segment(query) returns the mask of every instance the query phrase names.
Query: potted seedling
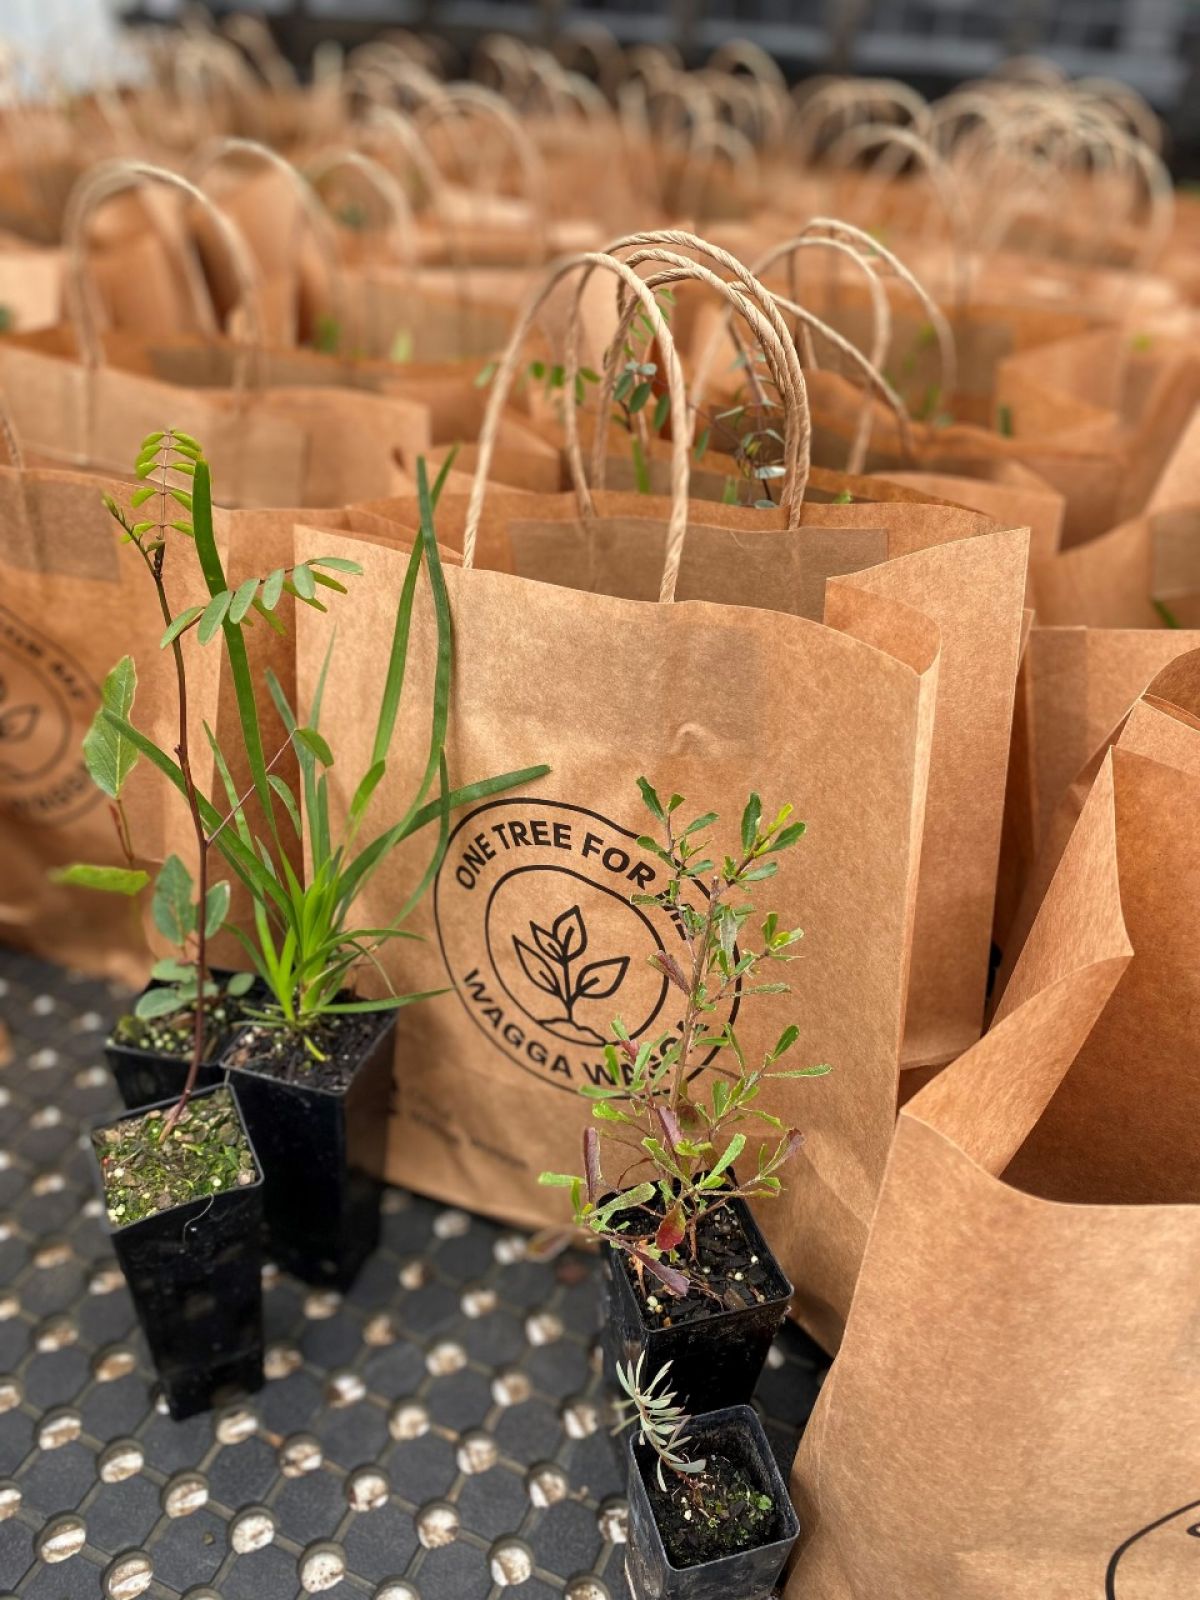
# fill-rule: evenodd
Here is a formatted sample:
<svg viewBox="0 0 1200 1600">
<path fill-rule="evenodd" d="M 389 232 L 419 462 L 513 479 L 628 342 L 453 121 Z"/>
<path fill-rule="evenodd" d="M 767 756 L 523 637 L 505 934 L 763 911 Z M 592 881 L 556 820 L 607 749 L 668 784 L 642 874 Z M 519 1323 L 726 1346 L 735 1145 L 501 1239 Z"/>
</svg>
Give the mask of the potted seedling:
<svg viewBox="0 0 1200 1600">
<path fill-rule="evenodd" d="M 450 810 L 543 775 L 540 766 L 450 790 L 445 760 L 452 666 L 449 606 L 433 528 L 433 509 L 444 475 L 431 491 L 420 466 L 422 524 L 398 599 L 388 666 L 381 685 L 371 762 L 358 784 L 342 825 L 331 815 L 326 772 L 335 756 L 319 727 L 321 697 L 333 654 L 330 644 L 307 722 L 300 722 L 275 676 L 266 674 L 280 741 L 271 759 L 242 631 L 253 621 L 272 623 L 281 594 L 324 611 L 317 591 L 346 593 L 342 578 L 359 574 L 356 562 L 323 556 L 260 575 L 228 579 L 213 536 L 210 472 L 198 448 L 176 434 L 157 446 L 155 483 L 183 499 L 209 600 L 169 617 L 163 645 L 174 649 L 194 629 L 202 645 L 220 635 L 234 686 L 250 786 L 239 794 L 225 752 L 205 728 L 224 798 L 220 809 L 206 798 L 201 812 L 207 844 L 217 849 L 251 896 L 253 927 L 231 929 L 248 952 L 259 986 L 239 1001 L 242 1016 L 216 1057 L 216 1065 L 231 1076 L 266 1177 L 265 1207 L 269 1248 L 276 1262 L 311 1283 L 345 1289 L 377 1243 L 380 1223 L 380 1184 L 390 1103 L 396 1010 L 427 995 L 359 992 L 360 972 L 382 973 L 378 952 L 397 938 L 413 937 L 403 924 L 434 877 L 448 838 Z M 437 656 L 427 760 L 423 777 L 403 814 L 381 827 L 368 827 L 372 797 L 385 774 L 404 681 L 413 602 L 423 574 L 430 587 L 437 627 Z M 408 837 L 433 823 L 438 824 L 428 863 L 407 901 L 384 927 L 365 927 L 355 920 L 355 907 L 370 879 Z M 118 712 L 104 711 L 110 723 L 182 787 L 185 775 Z M 275 768 L 286 750 L 294 750 L 301 778 L 298 794 Z M 144 535 L 118 512 L 127 536 L 137 543 Z"/>
<path fill-rule="evenodd" d="M 770 1080 L 822 1076 L 828 1065 L 791 1068 L 779 1065 L 799 1039 L 799 1028 L 790 1023 L 756 1065 L 748 1061 L 733 1021 L 736 1010 L 761 996 L 789 992 L 786 983 L 765 980 L 764 972 L 788 960 L 802 930 L 781 928 L 773 911 L 754 929 L 753 886 L 775 875 L 779 853 L 795 846 L 805 831 L 786 806 L 765 823 L 760 798 L 752 793 L 742 816 L 738 848 L 716 865 L 702 837 L 719 819 L 712 812 L 680 824 L 681 796 L 664 801 L 643 777 L 638 788 L 662 835 L 637 841 L 666 871 L 664 888 L 632 899 L 667 912 L 680 936 L 679 954 L 660 949 L 649 960 L 679 999 L 679 1022 L 656 1038 L 634 1041 L 618 1018 L 604 1051 L 605 1077 L 579 1091 L 592 1101 L 594 1124 L 584 1131 L 584 1175 L 541 1174 L 541 1183 L 570 1188 L 575 1225 L 605 1245 L 605 1366 L 611 1381 L 618 1359 L 628 1363 L 644 1354 L 654 1371 L 671 1363 L 674 1384 L 691 1410 L 749 1400 L 793 1289 L 763 1237 L 748 1203 L 780 1194 L 782 1169 L 800 1147 L 803 1136 L 756 1102 Z M 747 1133 L 758 1134 L 757 1154 L 750 1160 Z M 734 1165 L 745 1155 L 750 1167 L 740 1177 Z"/>
<path fill-rule="evenodd" d="M 127 657 L 107 679 L 99 718 L 88 734 L 87 763 L 114 805 L 128 864 L 125 868 L 74 868 L 70 881 L 133 895 L 148 886 L 148 876 L 135 866 L 121 801 L 123 786 L 141 753 L 174 774 L 188 810 L 196 843 L 196 876 L 173 854 L 159 873 L 154 892 L 157 917 L 170 902 L 172 928 L 182 949 L 194 937 L 194 959 L 171 973 L 172 1008 L 187 1015 L 191 1033 L 190 1061 L 180 1097 L 94 1128 L 91 1141 L 113 1249 L 125 1273 L 172 1416 L 185 1417 L 238 1390 L 255 1389 L 263 1382 L 260 1252 L 262 1177 L 233 1089 L 222 1086 L 203 1088 L 198 1081 L 211 1043 L 209 1006 L 217 997 L 207 971 L 207 944 L 229 905 L 229 883 L 209 883 L 208 858 L 226 823 L 208 807 L 194 775 L 189 736 L 187 662 L 177 634 L 170 634 L 178 728 L 174 761 L 128 723 L 136 685 L 134 665 Z M 178 568 L 177 550 L 194 532 L 175 507 L 191 508 L 191 495 L 145 483 L 132 497 L 139 508 L 158 495 L 154 515 L 134 523 L 109 498 L 106 502 L 145 566 L 169 633 L 172 619 L 168 582 Z M 192 440 L 155 434 L 145 441 L 138 459 L 138 476 L 148 478 L 161 456 L 195 471 L 200 452 Z"/>
<path fill-rule="evenodd" d="M 634 1600 L 762 1600 L 770 1595 L 798 1534 L 798 1520 L 761 1424 L 751 1406 L 737 1405 L 689 1417 L 668 1386 L 669 1363 L 644 1380 L 645 1355 L 632 1367 L 618 1365 L 617 1378 L 624 1393 L 617 1433 L 634 1424 L 628 1452 L 628 1493 L 629 1515 L 626 1574 Z"/>
<path fill-rule="evenodd" d="M 451 808 L 530 782 L 549 770 L 540 765 L 450 790 L 445 757 L 453 660 L 450 609 L 434 532 L 433 511 L 447 468 L 430 491 L 423 463 L 417 464 L 421 525 L 398 601 L 387 671 L 382 681 L 370 764 L 355 788 L 344 825 L 332 818 L 325 772 L 335 757 L 319 728 L 320 704 L 334 646 L 326 655 L 307 723 L 302 726 L 275 676 L 266 676 L 283 735 L 298 751 L 301 796 L 272 776 L 272 787 L 298 840 L 303 840 L 307 869 L 303 883 L 287 864 L 287 855 L 260 844 L 260 859 L 269 877 L 253 893 L 254 935 L 236 929 L 261 981 L 262 995 L 219 1059 L 232 1074 L 267 1176 L 266 1209 L 270 1249 L 278 1263 L 309 1282 L 345 1290 L 377 1243 L 380 1226 L 380 1187 L 391 1093 L 396 1010 L 430 994 L 361 995 L 355 978 L 364 968 L 382 974 L 378 952 L 395 939 L 414 937 L 403 925 L 436 874 L 447 844 Z M 436 616 L 437 653 L 425 771 L 403 814 L 377 832 L 366 828 L 371 800 L 386 770 L 405 674 L 413 599 L 424 571 Z M 364 927 L 355 920 L 355 906 L 371 878 L 405 839 L 433 821 L 439 824 L 427 863 L 407 900 L 384 927 Z M 226 772 L 234 823 L 249 855 L 254 842 Z M 209 588 L 219 596 L 224 577 L 214 572 Z"/>
</svg>

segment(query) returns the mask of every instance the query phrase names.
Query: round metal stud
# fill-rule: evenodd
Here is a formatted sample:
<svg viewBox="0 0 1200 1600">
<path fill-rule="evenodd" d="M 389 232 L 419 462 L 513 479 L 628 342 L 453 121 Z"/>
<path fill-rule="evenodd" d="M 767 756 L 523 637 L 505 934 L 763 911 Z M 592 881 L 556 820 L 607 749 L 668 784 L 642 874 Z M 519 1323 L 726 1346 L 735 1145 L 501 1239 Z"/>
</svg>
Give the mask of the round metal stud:
<svg viewBox="0 0 1200 1600">
<path fill-rule="evenodd" d="M 370 1318 L 363 1329 L 363 1340 L 366 1345 L 376 1348 L 382 1348 L 395 1344 L 400 1336 L 400 1330 L 394 1318 L 388 1312 L 378 1312 Z"/>
<path fill-rule="evenodd" d="M 413 1584 L 404 1579 L 386 1579 L 375 1591 L 372 1600 L 422 1600 L 419 1591 Z"/>
<path fill-rule="evenodd" d="M 483 1473 L 494 1467 L 499 1457 L 499 1451 L 495 1440 L 483 1430 L 473 1430 L 463 1435 L 458 1447 L 456 1459 L 461 1472 L 472 1475 Z"/>
<path fill-rule="evenodd" d="M 529 1546 L 516 1537 L 506 1537 L 495 1541 L 489 1553 L 489 1567 L 493 1581 L 500 1587 L 517 1586 L 526 1582 L 532 1575 L 534 1567 L 534 1556 Z"/>
<path fill-rule="evenodd" d="M 101 1481 L 111 1484 L 121 1482 L 133 1477 L 142 1471 L 145 1459 L 143 1447 L 139 1441 L 132 1439 L 118 1439 L 109 1444 L 99 1457 L 98 1470 Z"/>
<path fill-rule="evenodd" d="M 397 1440 L 413 1440 L 428 1433 L 430 1426 L 430 1418 L 427 1408 L 417 1400 L 406 1399 L 396 1402 L 389 1415 L 388 1426 L 391 1436 Z"/>
<path fill-rule="evenodd" d="M 132 1373 L 137 1367 L 136 1353 L 128 1346 L 114 1343 L 97 1352 L 92 1361 L 92 1373 L 97 1382 L 104 1383 L 116 1381 Z"/>
<path fill-rule="evenodd" d="M 343 1409 L 358 1403 L 365 1397 L 367 1391 L 365 1382 L 360 1374 L 347 1368 L 330 1374 L 325 1390 L 325 1397 L 327 1404 L 336 1409 Z"/>
<path fill-rule="evenodd" d="M 563 1468 L 552 1462 L 535 1463 L 526 1476 L 526 1486 L 528 1497 L 533 1505 L 543 1509 L 564 1500 L 569 1492 L 569 1480 Z"/>
<path fill-rule="evenodd" d="M 300 1369 L 303 1365 L 303 1354 L 294 1346 L 282 1343 L 273 1343 L 264 1351 L 264 1376 L 269 1381 L 281 1379 Z"/>
<path fill-rule="evenodd" d="M 193 1471 L 184 1471 L 173 1476 L 162 1491 L 162 1507 L 168 1518 L 179 1519 L 188 1516 L 203 1508 L 209 1501 L 209 1486 L 203 1474 Z"/>
<path fill-rule="evenodd" d="M 304 1315 L 310 1320 L 315 1321 L 328 1320 L 337 1314 L 341 1304 L 341 1296 L 337 1291 L 329 1289 L 312 1290 L 306 1297 L 304 1304 Z"/>
<path fill-rule="evenodd" d="M 77 1556 L 86 1543 L 86 1525 L 80 1516 L 73 1514 L 64 1514 L 50 1519 L 43 1527 L 35 1539 L 35 1550 L 39 1558 L 47 1564 L 57 1564 Z"/>
<path fill-rule="evenodd" d="M 427 1263 L 420 1259 L 414 1259 L 401 1266 L 398 1275 L 398 1279 L 402 1287 L 411 1291 L 416 1291 L 426 1286 L 431 1278 L 431 1272 Z"/>
<path fill-rule="evenodd" d="M 319 1440 L 311 1434 L 295 1434 L 284 1440 L 279 1448 L 277 1457 L 282 1475 L 287 1478 L 296 1478 L 320 1469 L 323 1463 L 323 1449 Z"/>
<path fill-rule="evenodd" d="M 381 1508 L 387 1504 L 390 1494 L 390 1482 L 384 1470 L 375 1466 L 366 1466 L 353 1471 L 346 1480 L 345 1487 L 346 1500 L 351 1509 L 357 1512 L 370 1512 Z"/>
<path fill-rule="evenodd" d="M 484 1285 L 467 1289 L 462 1294 L 460 1303 L 463 1313 L 470 1318 L 478 1319 L 490 1314 L 497 1308 L 498 1298 L 496 1291 L 489 1286 Z"/>
<path fill-rule="evenodd" d="M 460 1344 L 451 1340 L 441 1340 L 428 1351 L 426 1358 L 426 1367 L 432 1376 L 446 1376 L 457 1372 L 466 1367 L 468 1359 L 466 1352 Z"/>
<path fill-rule="evenodd" d="M 615 1544 L 624 1544 L 627 1538 L 628 1520 L 628 1503 L 623 1497 L 611 1497 L 600 1503 L 597 1518 L 598 1528 L 604 1542 Z"/>
<path fill-rule="evenodd" d="M 498 1371 L 491 1384 L 492 1395 L 496 1404 L 506 1407 L 517 1405 L 529 1399 L 532 1393 L 532 1383 L 528 1375 L 518 1368 L 509 1368 Z"/>
<path fill-rule="evenodd" d="M 11 1480 L 0 1480 L 0 1521 L 5 1521 L 16 1515 L 22 1502 L 22 1492 L 19 1486 Z"/>
<path fill-rule="evenodd" d="M 332 1588 L 341 1582 L 346 1573 L 346 1559 L 343 1550 L 336 1544 L 324 1541 L 309 1546 L 303 1553 L 298 1564 L 298 1573 L 302 1589 L 307 1594 L 316 1594 Z"/>
<path fill-rule="evenodd" d="M 215 1435 L 218 1441 L 225 1445 L 233 1445 L 244 1441 L 254 1436 L 258 1430 L 258 1418 L 247 1406 L 233 1406 L 218 1414 L 215 1425 Z"/>
<path fill-rule="evenodd" d="M 457 1537 L 460 1526 L 460 1518 L 456 1507 L 448 1502 L 430 1502 L 418 1511 L 414 1520 L 419 1542 L 427 1549 L 441 1548 L 452 1543 Z"/>
<path fill-rule="evenodd" d="M 584 1574 L 569 1580 L 564 1590 L 564 1600 L 611 1600 L 610 1590 L 602 1580 L 590 1574 Z"/>
<path fill-rule="evenodd" d="M 563 1336 L 564 1328 L 562 1320 L 555 1314 L 548 1312 L 542 1312 L 530 1316 L 526 1321 L 525 1326 L 526 1335 L 530 1343 L 536 1346 L 544 1346 L 558 1341 Z"/>
<path fill-rule="evenodd" d="M 47 1451 L 58 1449 L 77 1440 L 82 1432 L 82 1420 L 79 1413 L 69 1408 L 62 1408 L 47 1413 L 43 1419 L 38 1431 L 37 1440 L 40 1448 Z"/>
<path fill-rule="evenodd" d="M 575 1395 L 567 1398 L 560 1408 L 560 1417 L 567 1435 L 574 1440 L 588 1437 L 597 1431 L 601 1421 L 599 1408 L 596 1401 L 590 1397 Z"/>
<path fill-rule="evenodd" d="M 271 1511 L 263 1506 L 251 1506 L 243 1509 L 235 1516 L 230 1525 L 230 1545 L 237 1554 L 246 1554 L 263 1548 L 274 1541 L 276 1529 L 275 1519 Z"/>
<path fill-rule="evenodd" d="M 103 1578 L 103 1588 L 108 1600 L 135 1600 L 147 1590 L 153 1580 L 153 1563 L 150 1556 L 144 1551 L 136 1550 L 121 1554 L 112 1561 L 106 1569 Z"/>
<path fill-rule="evenodd" d="M 441 1212 L 435 1219 L 433 1225 L 433 1232 L 438 1239 L 447 1240 L 462 1237 L 470 1230 L 470 1216 L 460 1209 L 450 1209 Z"/>
</svg>

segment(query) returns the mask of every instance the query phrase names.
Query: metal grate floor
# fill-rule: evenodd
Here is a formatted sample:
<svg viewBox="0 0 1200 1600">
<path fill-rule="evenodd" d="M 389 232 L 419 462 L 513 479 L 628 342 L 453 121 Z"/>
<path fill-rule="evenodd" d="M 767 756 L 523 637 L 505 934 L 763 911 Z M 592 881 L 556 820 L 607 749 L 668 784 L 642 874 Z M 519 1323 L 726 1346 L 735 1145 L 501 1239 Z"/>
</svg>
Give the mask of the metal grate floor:
<svg viewBox="0 0 1200 1600">
<path fill-rule="evenodd" d="M 290 1600 L 321 1592 L 337 1600 L 498 1600 L 510 1589 L 522 1600 L 623 1600 L 624 1479 L 605 1426 L 593 1346 L 597 1317 L 593 1261 L 572 1253 L 549 1265 L 525 1261 L 522 1235 L 397 1189 L 387 1192 L 383 1244 L 347 1297 L 313 1290 L 266 1269 L 267 1384 L 248 1404 L 175 1424 L 157 1405 L 153 1376 L 122 1277 L 109 1253 L 81 1144 L 88 1122 L 120 1108 L 100 1047 L 124 994 L 15 952 L 0 950 L 0 1009 L 12 1036 L 12 1059 L 0 1071 L 0 1600 Z M 793 1328 L 776 1343 L 757 1398 L 773 1444 L 786 1469 L 828 1361 Z"/>
</svg>

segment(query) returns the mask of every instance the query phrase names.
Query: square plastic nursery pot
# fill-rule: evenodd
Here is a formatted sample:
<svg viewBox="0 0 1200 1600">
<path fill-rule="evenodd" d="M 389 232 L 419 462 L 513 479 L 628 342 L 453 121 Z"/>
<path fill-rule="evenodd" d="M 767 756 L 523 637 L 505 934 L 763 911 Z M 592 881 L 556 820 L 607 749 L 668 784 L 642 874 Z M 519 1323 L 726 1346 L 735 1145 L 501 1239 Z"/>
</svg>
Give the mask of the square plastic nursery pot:
<svg viewBox="0 0 1200 1600">
<path fill-rule="evenodd" d="M 254 1183 L 199 1198 L 122 1227 L 104 1221 L 126 1281 L 173 1419 L 180 1420 L 262 1387 L 263 1380 L 261 1249 L 263 1170 L 251 1141 L 257 1174 Z M 105 1191 L 100 1162 L 89 1138 L 88 1146 L 101 1199 Z M 127 1114 L 94 1124 L 95 1131 L 124 1120 Z M 177 1102 L 175 1096 L 154 1108 L 166 1113 Z M 194 1094 L 192 1103 L 213 1090 Z"/>
<path fill-rule="evenodd" d="M 111 1034 L 105 1043 L 105 1055 L 124 1105 L 131 1110 L 151 1107 L 164 1100 L 178 1098 L 182 1093 L 190 1063 L 190 1056 L 181 1056 L 147 1050 L 120 1043 Z M 214 1086 L 223 1080 L 224 1072 L 214 1062 L 201 1064 L 197 1088 Z M 234 974 L 229 969 L 212 968 L 212 976 L 219 981 L 226 980 Z M 212 1052 L 214 1059 L 226 1043 L 227 1035 L 218 1041 Z M 141 993 L 163 986 L 153 979 Z M 261 993 L 261 984 L 256 982 L 255 990 Z"/>
<path fill-rule="evenodd" d="M 772 1343 L 787 1314 L 793 1290 L 745 1202 L 737 1198 L 728 1204 L 744 1231 L 750 1250 L 766 1268 L 766 1297 L 762 1302 L 732 1309 L 720 1309 L 662 1328 L 649 1320 L 624 1253 L 605 1245 L 603 1254 L 606 1313 L 603 1341 L 606 1381 L 616 1388 L 616 1361 L 633 1365 L 644 1350 L 648 1374 L 671 1362 L 670 1386 L 686 1409 L 694 1413 L 750 1401 Z M 660 1298 L 667 1304 L 670 1298 L 664 1291 Z"/>
<path fill-rule="evenodd" d="M 745 1467 L 761 1491 L 771 1497 L 774 1513 L 765 1541 L 747 1550 L 688 1567 L 677 1567 L 670 1560 L 651 1504 L 647 1483 L 658 1458 L 633 1435 L 628 1442 L 628 1494 L 629 1516 L 626 1574 L 633 1600 L 768 1600 L 799 1533 L 799 1521 L 758 1417 L 749 1406 L 741 1405 L 693 1416 L 688 1427 L 689 1454 L 702 1457 L 718 1451 Z"/>
<path fill-rule="evenodd" d="M 336 1091 L 299 1081 L 289 1081 L 239 1065 L 230 1069 L 252 1140 L 261 1162 L 266 1182 L 264 1208 L 268 1255 L 278 1266 L 311 1285 L 347 1290 L 379 1240 L 383 1170 L 392 1093 L 395 1013 L 380 1013 L 378 1026 L 344 1089 Z"/>
</svg>

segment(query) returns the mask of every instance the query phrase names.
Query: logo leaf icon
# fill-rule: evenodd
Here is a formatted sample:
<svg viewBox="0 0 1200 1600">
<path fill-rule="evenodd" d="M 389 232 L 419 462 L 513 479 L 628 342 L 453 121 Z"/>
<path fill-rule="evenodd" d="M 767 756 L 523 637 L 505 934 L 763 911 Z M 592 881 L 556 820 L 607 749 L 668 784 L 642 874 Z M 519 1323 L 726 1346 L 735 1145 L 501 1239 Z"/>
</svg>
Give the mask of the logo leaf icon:
<svg viewBox="0 0 1200 1600">
<path fill-rule="evenodd" d="M 552 933 L 531 920 L 529 925 L 535 942 L 540 952 L 550 961 L 561 962 L 562 958 L 562 952 L 557 940 Z"/>
<path fill-rule="evenodd" d="M 566 998 L 562 993 L 557 976 L 551 967 L 538 952 L 513 935 L 513 944 L 521 966 L 526 976 L 533 985 L 543 992 L 554 996 L 566 1003 Z"/>
<path fill-rule="evenodd" d="M 575 988 L 575 997 L 596 1000 L 610 997 L 622 983 L 630 962 L 629 956 L 621 956 L 591 963 L 582 969 L 578 975 Z"/>
<path fill-rule="evenodd" d="M 553 924 L 553 935 L 561 951 L 561 958 L 569 962 L 582 955 L 587 946 L 587 935 L 585 926 L 578 904 L 560 915 Z"/>
</svg>

